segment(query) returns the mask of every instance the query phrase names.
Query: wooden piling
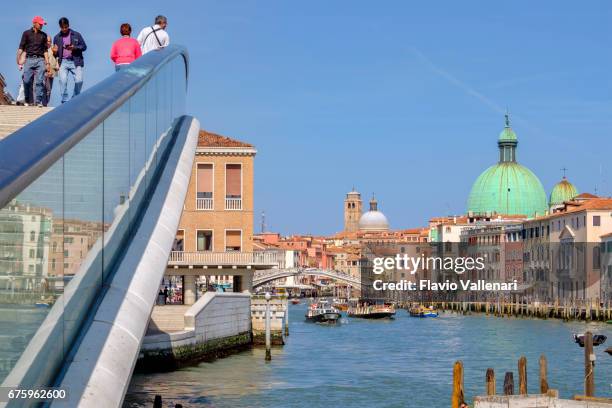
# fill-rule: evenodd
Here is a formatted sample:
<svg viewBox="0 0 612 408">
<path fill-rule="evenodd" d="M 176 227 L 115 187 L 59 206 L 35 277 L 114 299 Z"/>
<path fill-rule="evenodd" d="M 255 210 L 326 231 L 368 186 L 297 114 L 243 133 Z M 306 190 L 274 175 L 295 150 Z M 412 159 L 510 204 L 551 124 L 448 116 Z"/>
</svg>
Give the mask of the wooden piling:
<svg viewBox="0 0 612 408">
<path fill-rule="evenodd" d="M 545 394 L 547 393 L 549 388 L 547 380 L 547 361 L 545 356 L 541 354 L 539 361 L 540 384 L 540 392 L 541 394 Z"/>
<path fill-rule="evenodd" d="M 162 399 L 161 395 L 155 395 L 154 399 L 153 408 L 162 408 Z"/>
<path fill-rule="evenodd" d="M 463 378 L 463 366 L 462 361 L 456 361 L 453 368 L 453 389 L 451 401 L 451 408 L 459 408 L 462 403 L 464 403 Z"/>
<path fill-rule="evenodd" d="M 496 385 L 494 369 L 492 368 L 488 368 L 486 372 L 486 394 L 487 396 L 491 396 L 496 394 Z"/>
<path fill-rule="evenodd" d="M 593 397 L 595 392 L 594 377 L 594 361 L 591 360 L 591 356 L 594 356 L 593 351 L 593 338 L 592 334 L 589 330 L 584 336 L 585 363 L 585 396 L 589 397 Z"/>
<path fill-rule="evenodd" d="M 514 395 L 514 388 L 513 373 L 511 372 L 507 372 L 505 373 L 504 384 L 504 395 Z"/>
<path fill-rule="evenodd" d="M 525 356 L 521 356 L 518 362 L 519 384 L 519 395 L 527 395 L 527 360 Z"/>
</svg>

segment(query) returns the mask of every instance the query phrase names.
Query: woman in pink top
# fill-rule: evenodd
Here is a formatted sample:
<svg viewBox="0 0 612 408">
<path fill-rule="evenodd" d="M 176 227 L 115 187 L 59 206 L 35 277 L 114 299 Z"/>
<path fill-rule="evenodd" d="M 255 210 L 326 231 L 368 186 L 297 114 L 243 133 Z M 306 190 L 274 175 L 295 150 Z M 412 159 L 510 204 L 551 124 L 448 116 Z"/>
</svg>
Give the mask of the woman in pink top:
<svg viewBox="0 0 612 408">
<path fill-rule="evenodd" d="M 126 23 L 121 25 L 120 31 L 122 38 L 113 43 L 111 50 L 110 57 L 115 64 L 115 70 L 118 71 L 129 64 L 142 55 L 140 46 L 137 40 L 130 37 L 131 33 L 131 26 Z"/>
</svg>

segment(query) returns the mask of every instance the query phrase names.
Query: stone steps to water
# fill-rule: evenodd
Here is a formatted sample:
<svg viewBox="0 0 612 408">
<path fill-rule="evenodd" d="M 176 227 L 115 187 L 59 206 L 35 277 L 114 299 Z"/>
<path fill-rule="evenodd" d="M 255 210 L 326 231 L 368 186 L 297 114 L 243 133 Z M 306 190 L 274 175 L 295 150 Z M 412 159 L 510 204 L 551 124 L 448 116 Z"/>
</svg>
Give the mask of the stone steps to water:
<svg viewBox="0 0 612 408">
<path fill-rule="evenodd" d="M 30 123 L 52 110 L 54 108 L 48 107 L 25 106 L 5 105 L 0 105 L 0 140 L 11 134 Z"/>
<path fill-rule="evenodd" d="M 164 305 L 162 306 L 155 306 L 152 313 L 147 334 L 153 334 L 163 332 L 172 332 L 184 330 L 184 315 L 191 306 L 185 305 Z"/>
</svg>

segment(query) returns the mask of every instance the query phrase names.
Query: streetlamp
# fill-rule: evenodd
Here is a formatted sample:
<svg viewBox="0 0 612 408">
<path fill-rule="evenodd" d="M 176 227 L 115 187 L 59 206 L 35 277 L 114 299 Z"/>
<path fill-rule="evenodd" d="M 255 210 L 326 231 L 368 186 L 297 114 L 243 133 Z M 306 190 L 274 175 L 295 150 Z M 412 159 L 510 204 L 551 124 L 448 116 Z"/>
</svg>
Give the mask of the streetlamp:
<svg viewBox="0 0 612 408">
<path fill-rule="evenodd" d="M 265 361 L 271 361 L 271 341 L 270 308 L 270 304 L 271 296 L 269 292 L 266 292 L 264 297 L 266 301 L 265 324 L 265 346 L 266 350 L 265 357 Z"/>
</svg>

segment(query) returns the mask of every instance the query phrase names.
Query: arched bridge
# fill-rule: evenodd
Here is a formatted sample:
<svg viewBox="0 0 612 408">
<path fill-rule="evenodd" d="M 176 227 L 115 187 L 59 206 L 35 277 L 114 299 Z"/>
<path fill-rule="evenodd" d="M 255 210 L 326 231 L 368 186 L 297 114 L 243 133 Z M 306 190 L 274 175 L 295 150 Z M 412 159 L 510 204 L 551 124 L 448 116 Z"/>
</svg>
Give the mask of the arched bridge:
<svg viewBox="0 0 612 408">
<path fill-rule="evenodd" d="M 345 273 L 333 270 L 327 270 L 316 268 L 293 268 L 291 269 L 273 269 L 256 272 L 253 279 L 253 286 L 254 288 L 275 280 L 292 276 L 306 275 L 317 276 L 323 276 L 331 279 L 349 284 L 357 289 L 361 287 L 361 280 Z"/>
</svg>

